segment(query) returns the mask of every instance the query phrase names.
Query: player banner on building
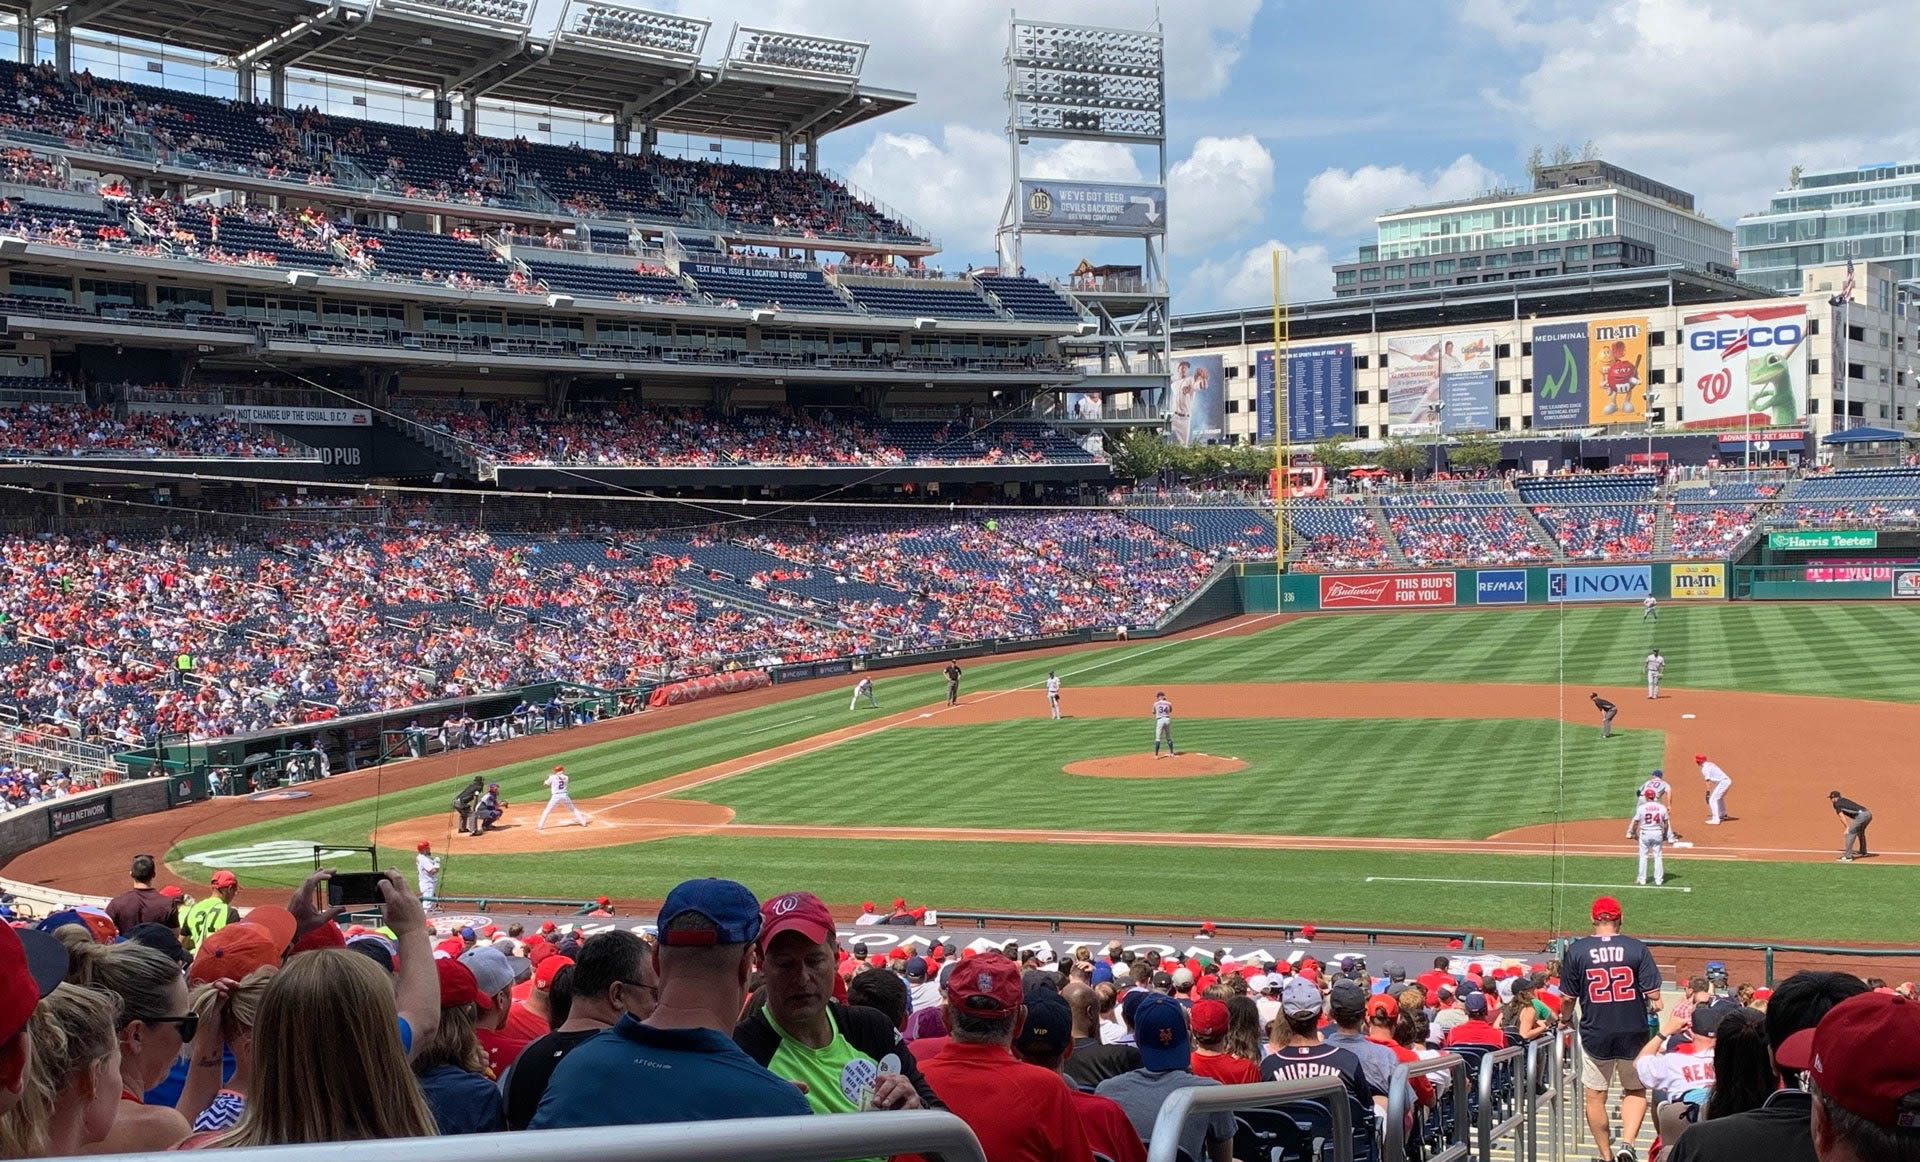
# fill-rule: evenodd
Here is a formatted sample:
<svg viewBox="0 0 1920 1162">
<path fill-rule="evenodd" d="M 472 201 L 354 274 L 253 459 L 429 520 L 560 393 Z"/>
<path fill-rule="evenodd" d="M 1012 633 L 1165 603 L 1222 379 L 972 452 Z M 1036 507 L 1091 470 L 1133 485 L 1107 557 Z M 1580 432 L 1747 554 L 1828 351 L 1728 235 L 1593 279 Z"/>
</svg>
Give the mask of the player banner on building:
<svg viewBox="0 0 1920 1162">
<path fill-rule="evenodd" d="M 1441 338 L 1440 369 L 1441 427 L 1444 432 L 1491 431 L 1495 428 L 1495 384 L 1494 333 L 1488 330 L 1449 333 Z"/>
<path fill-rule="evenodd" d="M 1588 351 L 1591 360 L 1588 423 L 1599 425 L 1622 424 L 1642 424 L 1647 421 L 1646 400 L 1648 322 L 1645 317 L 1621 317 L 1593 320 L 1588 325 Z"/>
<path fill-rule="evenodd" d="M 1535 326 L 1531 338 L 1534 428 L 1582 427 L 1588 423 L 1588 328 L 1585 322 Z"/>
<path fill-rule="evenodd" d="M 1194 355 L 1177 358 L 1171 385 L 1170 421 L 1173 438 L 1181 444 L 1194 445 L 1220 438 L 1224 430 L 1224 361 L 1221 355 Z"/>
<path fill-rule="evenodd" d="M 1400 438 L 1433 434 L 1438 431 L 1440 408 L 1440 340 L 1431 336 L 1395 336 L 1388 339 L 1388 407 L 1389 435 Z"/>
<path fill-rule="evenodd" d="M 1877 549 L 1877 530 L 1788 530 L 1768 533 L 1768 548 L 1779 550 L 1830 550 Z"/>
<path fill-rule="evenodd" d="M 1020 184 L 1022 229 L 1029 231 L 1138 237 L 1164 233 L 1166 224 L 1166 193 L 1163 187 L 1145 185 L 1023 179 Z"/>
<path fill-rule="evenodd" d="M 1455 575 L 1452 571 L 1379 575 L 1323 576 L 1319 578 L 1319 601 L 1321 609 L 1406 607 L 1415 606 L 1450 606 L 1456 604 Z"/>
<path fill-rule="evenodd" d="M 1804 304 L 1780 306 L 1733 307 L 1683 318 L 1682 423 L 1683 428 L 1792 427 L 1805 421 L 1808 383 L 1807 320 Z"/>
<path fill-rule="evenodd" d="M 1062 394 L 1066 418 L 1070 420 L 1100 420 L 1103 416 L 1104 394 L 1100 392 L 1068 392 Z"/>
<path fill-rule="evenodd" d="M 1670 596 L 1677 600 L 1721 600 L 1725 598 L 1725 565 L 1721 563 L 1677 563 L 1670 566 Z"/>
<path fill-rule="evenodd" d="M 1309 442 L 1353 433 L 1352 347 L 1350 343 L 1308 347 L 1288 347 L 1287 355 L 1288 442 L 1293 443 Z M 1256 394 L 1259 443 L 1272 443 L 1276 435 L 1277 388 L 1273 350 L 1256 352 Z"/>
<path fill-rule="evenodd" d="M 1652 594 L 1652 567 L 1647 565 L 1626 566 L 1551 568 L 1548 574 L 1548 601 L 1554 603 L 1577 602 L 1639 601 Z"/>
</svg>

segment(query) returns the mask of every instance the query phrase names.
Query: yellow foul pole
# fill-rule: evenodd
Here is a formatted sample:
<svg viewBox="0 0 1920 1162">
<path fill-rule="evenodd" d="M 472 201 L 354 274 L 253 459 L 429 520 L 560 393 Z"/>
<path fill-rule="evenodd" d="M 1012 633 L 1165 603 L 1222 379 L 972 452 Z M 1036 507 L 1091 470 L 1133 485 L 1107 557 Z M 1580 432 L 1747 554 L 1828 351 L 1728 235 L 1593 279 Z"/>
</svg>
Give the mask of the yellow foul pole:
<svg viewBox="0 0 1920 1162">
<path fill-rule="evenodd" d="M 1289 527 L 1288 513 L 1290 496 L 1290 411 L 1288 363 L 1290 312 L 1284 309 L 1287 293 L 1288 272 L 1280 248 L 1271 253 L 1273 294 L 1272 326 L 1274 339 L 1273 370 L 1274 381 L 1275 477 L 1276 573 L 1284 573 Z"/>
</svg>

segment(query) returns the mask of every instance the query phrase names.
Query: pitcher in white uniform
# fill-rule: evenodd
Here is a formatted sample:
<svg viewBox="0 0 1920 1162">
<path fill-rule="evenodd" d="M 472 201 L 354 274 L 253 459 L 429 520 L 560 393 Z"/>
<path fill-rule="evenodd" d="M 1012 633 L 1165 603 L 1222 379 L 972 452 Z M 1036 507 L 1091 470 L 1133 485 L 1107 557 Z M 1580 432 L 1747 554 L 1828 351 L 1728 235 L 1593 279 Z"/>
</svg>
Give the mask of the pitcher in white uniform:
<svg viewBox="0 0 1920 1162">
<path fill-rule="evenodd" d="M 441 866 L 440 860 L 432 855 L 429 841 L 422 840 L 416 846 L 416 867 L 419 896 L 427 910 L 434 910 L 437 906 L 436 902 L 438 877 Z"/>
<path fill-rule="evenodd" d="M 1702 754 L 1695 754 L 1695 761 L 1700 767 L 1701 775 L 1708 785 L 1707 797 L 1709 812 L 1708 825 L 1719 825 L 1726 817 L 1725 801 L 1731 782 L 1730 776 L 1720 767 Z"/>
<path fill-rule="evenodd" d="M 537 823 L 536 830 L 542 830 L 549 815 L 557 806 L 564 805 L 572 814 L 577 825 L 582 827 L 587 826 L 588 820 L 572 801 L 568 792 L 569 780 L 563 765 L 556 765 L 545 781 L 550 790 L 550 797 Z"/>
<path fill-rule="evenodd" d="M 1659 686 L 1666 662 L 1656 647 L 1647 655 L 1644 663 L 1647 687 L 1647 698 L 1657 699 L 1659 692 Z"/>
<path fill-rule="evenodd" d="M 1664 845 L 1673 839 L 1670 814 L 1666 806 L 1658 801 L 1656 792 L 1650 789 L 1643 792 L 1643 800 L 1636 813 L 1632 825 L 1639 841 L 1640 854 L 1636 884 L 1643 885 L 1647 884 L 1648 861 L 1651 854 L 1655 887 L 1664 883 Z"/>
<path fill-rule="evenodd" d="M 1060 681 L 1054 672 L 1050 670 L 1047 677 L 1045 687 L 1052 720 L 1060 720 L 1062 716 L 1060 709 Z"/>
</svg>

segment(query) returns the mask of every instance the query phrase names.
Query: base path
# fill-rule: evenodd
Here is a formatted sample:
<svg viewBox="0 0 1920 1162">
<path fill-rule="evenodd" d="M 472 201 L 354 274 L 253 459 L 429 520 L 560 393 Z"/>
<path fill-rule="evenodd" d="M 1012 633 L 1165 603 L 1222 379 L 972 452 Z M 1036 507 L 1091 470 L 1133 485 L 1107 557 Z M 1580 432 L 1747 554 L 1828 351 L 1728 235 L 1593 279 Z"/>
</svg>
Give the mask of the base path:
<svg viewBox="0 0 1920 1162">
<path fill-rule="evenodd" d="M 1642 689 L 1601 687 L 1599 693 L 1623 707 L 1616 727 L 1666 731 L 1665 771 L 1672 786 L 1675 829 L 1699 846 L 1680 850 L 1690 859 L 1833 860 L 1842 830 L 1825 797 L 1830 785 L 1882 812 L 1871 827 L 1875 863 L 1920 863 L 1920 813 L 1891 809 L 1915 798 L 1904 741 L 1920 735 L 1920 706 L 1783 695 L 1673 690 L 1649 701 Z M 1013 842 L 1307 850 L 1374 850 L 1482 854 L 1617 856 L 1632 850 L 1623 835 L 1632 802 L 1622 801 L 1619 817 L 1530 826 L 1475 840 L 1219 833 L 1000 829 L 962 827 L 757 825 L 726 822 L 732 813 L 719 805 L 664 797 L 885 730 L 980 725 L 1049 715 L 1043 691 L 1022 689 L 969 693 L 958 706 L 919 707 L 580 803 L 594 820 L 587 828 L 517 826 L 457 844 L 459 853 L 520 853 L 608 846 L 671 835 L 722 833 L 735 837 Z M 1152 774 L 1150 709 L 1156 688 L 1166 690 L 1179 720 L 1211 718 L 1412 719 L 1566 719 L 1570 729 L 1597 731 L 1597 714 L 1585 698 L 1590 688 L 1494 684 L 1322 683 L 1318 684 L 1213 684 L 1072 688 L 1062 698 L 1070 718 L 1137 718 L 1145 745 L 1139 755 L 1111 761 Z M 1706 827 L 1705 786 L 1691 755 L 1704 751 L 1733 776 L 1727 823 Z M 405 851 L 419 836 L 444 834 L 442 815 L 381 826 L 374 839 Z"/>
</svg>

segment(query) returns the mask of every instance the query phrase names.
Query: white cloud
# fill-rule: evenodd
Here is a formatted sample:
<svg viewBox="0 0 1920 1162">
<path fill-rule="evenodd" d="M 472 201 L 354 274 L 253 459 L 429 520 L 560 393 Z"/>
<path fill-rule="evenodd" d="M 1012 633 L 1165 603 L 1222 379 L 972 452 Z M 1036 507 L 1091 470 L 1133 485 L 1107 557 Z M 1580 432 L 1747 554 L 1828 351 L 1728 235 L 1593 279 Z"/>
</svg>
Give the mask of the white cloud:
<svg viewBox="0 0 1920 1162">
<path fill-rule="evenodd" d="M 1305 302 L 1330 297 L 1332 286 L 1331 261 L 1326 247 L 1317 244 L 1292 248 L 1277 240 L 1271 239 L 1221 259 L 1202 262 L 1190 272 L 1178 296 L 1181 312 L 1216 308 L 1253 306 L 1273 302 L 1272 254 L 1277 248 L 1285 254 L 1287 273 L 1286 297 L 1292 302 Z"/>
<path fill-rule="evenodd" d="M 1724 218 L 1760 208 L 1793 164 L 1845 166 L 1920 150 L 1911 101 L 1862 96 L 1895 92 L 1910 68 L 1916 42 L 1910 6 L 1897 4 L 1821 5 L 1799 0 L 1744 0 L 1736 5 L 1695 0 L 1608 0 L 1607 4 L 1531 3 L 1526 0 L 1469 0 L 1461 19 L 1538 61 L 1517 83 L 1486 98 L 1544 143 L 1596 141 L 1605 159 L 1697 192 L 1704 210 Z"/>
<path fill-rule="evenodd" d="M 1351 171 L 1331 167 L 1310 178 L 1305 188 L 1304 222 L 1312 229 L 1329 235 L 1344 236 L 1368 231 L 1377 215 L 1411 205 L 1465 198 L 1501 183 L 1498 174 L 1465 153 L 1443 168 L 1424 175 L 1399 166 L 1383 167 L 1370 164 Z"/>
<path fill-rule="evenodd" d="M 1170 230 L 1169 245 L 1178 253 L 1193 254 L 1235 237 L 1264 218 L 1274 183 L 1274 161 L 1270 152 L 1252 135 L 1228 138 L 1204 137 L 1197 141 L 1190 156 L 1170 166 L 1168 185 Z"/>
</svg>

